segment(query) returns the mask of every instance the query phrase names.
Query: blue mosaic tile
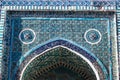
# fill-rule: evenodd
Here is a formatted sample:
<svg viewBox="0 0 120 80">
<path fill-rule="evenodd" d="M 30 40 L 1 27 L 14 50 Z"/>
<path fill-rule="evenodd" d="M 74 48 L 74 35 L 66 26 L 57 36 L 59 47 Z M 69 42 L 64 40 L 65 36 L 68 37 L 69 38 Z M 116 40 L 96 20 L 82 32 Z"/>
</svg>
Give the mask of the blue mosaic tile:
<svg viewBox="0 0 120 80">
<path fill-rule="evenodd" d="M 87 53 L 83 50 L 78 47 L 77 47 L 66 41 L 62 40 L 57 40 L 55 41 L 54 41 L 45 45 L 40 47 L 40 48 L 35 51 L 37 55 L 38 54 L 39 54 L 46 50 L 50 48 L 52 48 L 59 45 L 65 46 L 80 53 L 88 57 L 88 58 L 94 62 L 95 60 L 93 57 L 93 61 L 92 59 L 89 54 L 88 56 L 87 54 L 89 53 Z M 54 45 L 51 45 L 55 43 L 59 43 L 58 44 L 53 46 Z M 89 57 L 90 57 L 91 58 L 89 58 Z"/>
<path fill-rule="evenodd" d="M 4 54 L 8 55 L 10 54 L 15 56 L 11 56 L 11 58 L 15 58 L 16 59 L 12 59 L 11 64 L 12 65 L 11 68 L 13 68 L 18 65 L 16 64 L 15 63 L 17 58 L 19 61 L 21 55 L 24 62 L 25 55 L 27 56 L 26 52 L 31 55 L 34 56 L 48 49 L 58 45 L 66 46 L 71 49 L 75 50 L 75 51 L 80 53 L 85 56 L 93 62 L 96 62 L 96 59 L 83 50 L 79 48 L 78 47 L 80 47 L 81 47 L 86 50 L 87 50 L 96 55 L 103 63 L 108 70 L 109 64 L 109 60 L 108 56 L 110 55 L 109 48 L 109 42 L 105 40 L 109 40 L 108 36 L 110 25 L 109 27 L 109 22 L 112 23 L 113 19 L 113 12 L 103 13 L 105 12 L 100 12 L 96 14 L 96 12 L 56 12 L 51 12 L 51 11 L 46 13 L 45 11 L 41 12 L 37 11 L 39 12 L 12 12 L 12 11 L 7 13 L 6 28 L 5 26 L 6 29 L 4 41 L 4 45 L 6 45 L 6 50 L 5 48 Z M 98 44 L 94 45 L 87 43 L 84 37 L 85 32 L 90 28 L 99 30 L 102 35 L 102 39 Z M 22 30 L 26 29 L 27 28 L 34 30 L 36 34 L 36 38 L 34 42 L 30 44 L 27 45 L 23 43 L 19 40 L 19 35 Z M 39 46 L 38 44 L 42 45 L 42 44 L 44 45 L 36 50 L 35 50 L 34 46 Z M 77 47 L 75 46 L 70 43 L 74 43 L 77 44 Z M 14 36 L 12 40 L 10 36 Z M 47 45 L 43 44 L 47 42 L 48 43 Z M 64 39 L 67 41 L 64 41 L 60 39 Z M 31 52 L 35 54 L 31 54 L 28 52 Z M 12 33 L 14 35 L 12 35 L 8 33 Z M 11 49 L 10 45 L 12 46 L 12 51 Z M 104 51 L 107 54 L 103 54 Z M 32 57 L 27 57 L 29 58 L 28 60 Z M 53 40 L 56 39 L 57 37 L 57 40 Z M 69 42 L 67 42 L 68 39 Z M 15 53 L 19 52 L 18 53 L 18 54 Z M 12 72 L 14 71 L 13 69 Z"/>
<path fill-rule="evenodd" d="M 40 0 L 31 1 L 33 0 L 28 1 L 26 0 L 21 1 L 23 0 L 16 1 L 16 0 L 11 1 L 7 0 L 3 0 L 1 4 L 4 6 L 9 6 L 7 5 L 11 6 L 13 5 L 17 5 L 21 6 L 19 5 L 25 6 L 29 6 L 33 5 L 40 6 L 49 6 L 47 5 L 54 6 L 63 6 L 61 5 L 68 6 L 90 6 L 91 5 L 91 1 L 89 0 L 88 0 L 83 1 L 85 0 L 76 1 L 78 0 L 74 1 L 71 0 L 67 1 L 61 1 L 55 0 L 51 1 L 47 0 L 43 1 L 45 0 L 40 1 L 42 0 L 38 1 Z M 115 5 L 115 1 L 110 0 L 108 1 L 93 1 L 95 7 L 96 5 L 97 7 L 102 5 L 105 6 L 111 6 Z"/>
<path fill-rule="evenodd" d="M 109 38 L 108 36 L 111 35 L 108 29 L 110 29 L 113 25 L 114 27 L 113 21 L 114 16 L 114 12 L 105 12 L 107 13 L 101 12 L 89 12 L 83 13 L 85 12 L 79 12 L 77 13 L 73 11 L 71 12 L 52 12 L 52 11 L 47 13 L 45 12 L 42 13 L 40 12 L 35 11 L 31 12 L 16 12 L 13 11 L 9 12 L 9 10 L 6 19 L 4 34 L 4 43 L 3 43 L 5 50 L 4 49 L 3 61 L 6 61 L 5 66 L 11 65 L 10 67 L 14 69 L 12 71 L 5 69 L 7 71 L 3 73 L 4 78 L 5 76 L 9 74 L 8 72 L 13 73 L 16 68 L 17 63 L 15 63 L 19 61 L 16 59 L 19 59 L 27 52 L 32 49 L 39 44 L 45 43 L 47 41 L 52 40 L 55 38 L 59 38 L 57 39 L 59 40 L 51 42 L 37 50 L 35 53 L 39 54 L 39 53 L 44 51 L 45 50 L 53 47 L 54 46 L 60 45 L 67 46 L 72 49 L 73 49 L 78 52 L 84 53 L 83 55 L 88 57 L 90 59 L 94 61 L 92 62 L 97 61 L 87 53 L 83 51 L 77 47 L 72 45 L 66 41 L 60 40 L 62 38 L 67 40 L 73 43 L 77 44 L 77 46 L 81 46 L 92 53 L 96 55 L 103 63 L 107 69 L 111 68 L 111 65 L 109 64 L 111 60 L 111 58 L 109 61 L 109 59 L 111 55 L 111 49 L 110 47 L 115 43 L 110 40 L 112 44 L 110 45 L 109 41 L 105 41 L 110 39 Z M 37 0 L 33 1 L 29 0 L 30 1 L 24 0 L 26 1 L 21 0 L 15 1 L 17 0 L 2 0 L 2 3 L 0 3 L 0 16 L 1 14 L 1 7 L 4 6 L 50 6 L 92 6 L 96 7 L 107 6 L 107 7 L 114 6 L 117 4 L 117 9 L 119 9 L 119 0 L 115 0 L 103 1 L 94 1 L 92 5 L 90 0 L 83 1 L 85 0 L 77 1 L 71 1 L 73 0 L 65 1 L 56 1 L 58 0 L 48 1 L 45 0 L 41 1 Z M 102 35 L 102 39 L 101 39 L 100 43 L 96 44 L 97 45 L 92 45 L 86 42 L 85 38 L 84 40 L 84 35 L 85 31 L 89 28 L 93 28 L 96 29 L 100 31 Z M 18 38 L 20 32 L 25 28 L 29 28 L 35 30 L 36 32 L 37 37 L 33 43 L 28 45 L 23 44 Z M 59 21 L 58 19 L 58 22 L 51 19 L 48 20 L 50 21 L 40 20 L 35 20 L 37 21 L 30 19 L 33 17 L 36 19 L 37 17 L 50 18 L 74 18 L 84 18 L 87 20 L 79 22 L 79 21 L 74 20 L 68 21 Z M 89 19 L 95 19 L 95 18 L 99 18 L 102 19 L 102 20 L 93 21 L 91 20 L 89 22 Z M 10 60 L 7 60 L 11 55 L 11 59 L 9 59 L 13 61 L 7 62 Z M 79 25 L 83 26 L 82 27 L 82 29 L 79 29 Z M 25 17 L 29 18 L 25 20 L 24 17 Z M 67 25 L 67 26 L 63 28 L 63 26 L 64 26 Z M 36 24 L 36 23 L 40 23 L 41 24 Z M 12 36 L 13 36 L 13 38 L 9 37 Z M 58 26 L 61 24 L 62 26 Z M 30 55 L 34 55 L 36 54 L 32 54 Z M 65 24 L 62 23 L 65 22 Z M 74 26 L 74 28 L 71 27 Z M 104 19 L 101 18 L 106 18 Z M 76 24 L 79 23 L 81 24 Z M 39 26 L 40 28 L 37 27 Z M 104 27 L 107 26 L 109 27 Z M 32 57 L 27 57 L 30 58 Z M 59 17 L 58 16 L 59 13 Z M 12 21 L 12 25 L 11 23 Z"/>
</svg>

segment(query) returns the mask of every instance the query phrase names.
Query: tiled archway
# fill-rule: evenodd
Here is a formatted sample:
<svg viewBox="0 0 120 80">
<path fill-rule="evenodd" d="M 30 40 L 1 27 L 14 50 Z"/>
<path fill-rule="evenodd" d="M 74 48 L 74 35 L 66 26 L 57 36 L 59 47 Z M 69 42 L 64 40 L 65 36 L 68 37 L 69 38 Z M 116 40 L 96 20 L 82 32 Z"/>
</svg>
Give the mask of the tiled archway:
<svg viewBox="0 0 120 80">
<path fill-rule="evenodd" d="M 93 47 L 93 44 L 86 44 L 88 43 L 83 44 L 83 42 L 80 44 L 78 44 L 86 48 L 90 48 L 92 49 L 87 49 L 97 56 L 96 61 L 97 62 L 98 62 L 100 66 L 102 61 L 105 66 L 108 71 L 109 77 L 110 80 L 119 80 L 118 73 L 119 73 L 118 68 L 118 54 L 119 50 L 116 49 L 119 48 L 119 44 L 117 48 L 117 40 L 115 39 L 118 39 L 118 43 L 120 42 L 119 38 L 119 16 L 120 18 L 119 13 L 120 13 L 119 8 L 120 10 L 119 1 L 117 0 L 98 0 L 82 0 L 78 1 L 68 0 L 62 1 L 64 0 L 57 1 L 59 0 L 50 0 L 52 1 L 47 0 L 39 1 L 40 0 L 35 1 L 31 0 L 26 1 L 22 0 L 18 1 L 14 0 L 8 1 L 10 0 L 2 0 L 0 10 L 1 15 L 0 20 L 0 61 L 0 65 L 4 67 L 0 67 L 0 76 L 3 75 L 2 78 L 5 79 L 14 80 L 14 77 L 11 78 L 11 76 L 13 76 L 14 71 L 14 67 L 16 67 L 16 64 L 21 57 L 24 58 L 23 54 L 25 53 L 21 51 L 21 48 L 18 48 L 14 50 L 14 48 L 13 47 L 17 45 L 21 46 L 22 44 L 18 42 L 15 44 L 14 44 L 15 42 L 16 40 L 13 42 L 13 46 L 9 46 L 9 41 L 11 45 L 13 41 L 9 39 L 10 35 L 7 35 L 6 39 L 7 40 L 3 39 L 3 33 L 7 31 L 8 33 L 9 34 L 10 34 L 9 31 L 10 30 L 12 25 L 10 24 L 5 24 L 10 21 L 11 24 L 11 13 L 9 17 L 8 16 L 9 11 L 11 11 L 13 12 L 12 15 L 17 16 L 13 14 L 13 13 L 17 14 L 13 11 L 20 11 L 23 13 L 25 11 L 33 11 L 33 13 L 36 13 L 36 11 L 44 11 L 42 10 L 49 11 L 70 11 L 74 12 L 75 11 L 85 12 L 89 13 L 87 14 L 84 13 L 85 16 L 82 15 L 82 17 L 86 18 L 87 17 L 94 18 L 98 17 L 99 18 L 107 18 L 108 24 L 110 24 L 107 31 L 104 31 L 103 29 L 107 27 L 102 26 L 102 29 L 98 24 L 96 25 L 92 20 L 92 22 L 98 30 L 99 27 L 101 33 L 102 30 L 102 39 L 101 42 L 103 44 L 95 44 Z M 86 39 L 87 42 L 91 42 L 88 37 L 88 39 Z M 106 13 L 110 13 L 108 18 Z M 78 37 L 73 40 L 72 41 L 78 40 Z M 8 29 L 6 29 L 7 25 L 10 26 Z M 20 27 L 19 28 L 18 27 L 16 32 L 20 32 L 18 30 Z M 104 34 L 104 33 L 108 33 L 110 34 L 105 34 L 109 36 L 106 36 Z M 92 36 L 93 40 L 95 38 L 93 34 Z M 105 15 L 101 14 L 101 12 L 106 14 Z M 34 42 L 38 44 L 40 44 L 41 43 L 37 43 L 37 41 Z M 114 12 L 111 17 L 111 11 L 112 13 Z M 15 27 L 19 26 L 18 23 Z M 88 30 L 91 27 L 87 27 Z M 20 52 L 16 51 L 19 49 L 20 51 Z M 98 60 L 98 58 L 101 60 L 101 62 Z M 16 13 L 20 16 L 21 14 Z M 100 19 L 100 23 L 101 21 L 103 19 Z M 64 39 L 69 39 L 68 37 Z M 78 43 L 82 41 L 77 41 Z M 36 46 L 37 45 L 33 46 L 32 47 L 32 48 Z M 1 52 L 4 50 L 6 52 Z M 117 16 L 115 16 L 116 14 L 117 12 Z M 82 30 L 82 32 L 86 32 L 84 31 Z M 98 35 L 98 38 L 100 41 L 99 37 Z M 29 38 L 30 40 L 33 38 Z M 15 38 L 15 37 L 16 36 L 12 37 Z M 106 73 L 106 72 L 107 71 L 103 72 Z M 118 37 L 115 36 L 117 36 L 118 34 Z M 54 38 L 49 38 L 52 39 Z M 90 14 L 89 12 L 90 10 Z M 49 13 L 48 11 L 47 13 Z M 79 15 L 81 15 L 80 13 Z M 92 13 L 92 17 L 91 15 Z M 81 18 L 80 16 L 79 18 Z M 12 21 L 14 22 L 14 20 Z M 32 22 L 34 22 L 33 20 Z M 14 25 L 14 23 L 12 24 Z M 34 25 L 36 25 L 35 23 Z M 45 36 L 44 38 L 46 38 Z M 73 39 L 73 37 L 71 38 Z M 3 42 L 3 46 L 2 44 Z M 2 71 L 2 75 L 1 73 Z M 78 16 L 77 17 L 78 19 Z M 9 18 L 9 21 L 8 20 Z M 16 24 L 16 21 L 15 22 Z M 48 37 L 48 34 L 47 35 Z M 107 40 L 109 41 L 106 41 Z M 104 42 L 106 43 L 103 43 Z M 26 50 L 26 47 L 25 48 Z M 29 51 L 29 48 L 28 49 Z M 103 67 L 102 68 L 103 70 Z"/>
<path fill-rule="evenodd" d="M 25 70 L 27 67 L 31 62 L 32 61 L 38 56 L 45 53 L 45 52 L 53 49 L 57 47 L 61 47 L 66 48 L 69 52 L 69 50 L 75 52 L 78 56 L 82 56 L 84 61 L 85 59 L 86 61 L 89 65 L 90 65 L 92 69 L 95 73 L 95 74 L 99 74 L 97 75 L 96 75 L 98 79 L 96 80 L 99 80 L 99 76 L 100 76 L 100 80 L 105 80 L 103 79 L 107 80 L 108 79 L 108 75 L 106 70 L 104 66 L 98 58 L 93 55 L 93 54 L 86 51 L 82 48 L 79 47 L 73 43 L 62 39 L 58 39 L 60 40 L 55 40 L 45 43 L 46 44 L 36 46 L 36 48 L 34 48 L 23 56 L 20 60 L 19 64 L 20 66 L 19 70 L 17 74 L 19 76 L 16 78 L 20 78 L 23 74 Z"/>
<path fill-rule="evenodd" d="M 43 80 L 47 79 L 52 80 L 58 80 L 60 79 L 65 80 L 69 80 L 73 79 L 78 80 L 100 80 L 97 72 L 90 67 L 92 66 L 89 62 L 89 64 L 78 55 L 72 52 L 66 48 L 64 47 L 58 47 L 54 48 L 40 55 L 39 55 L 30 61 L 30 62 L 24 70 L 22 74 L 21 75 L 21 79 L 19 80 Z M 96 73 L 93 72 L 95 71 Z"/>
</svg>

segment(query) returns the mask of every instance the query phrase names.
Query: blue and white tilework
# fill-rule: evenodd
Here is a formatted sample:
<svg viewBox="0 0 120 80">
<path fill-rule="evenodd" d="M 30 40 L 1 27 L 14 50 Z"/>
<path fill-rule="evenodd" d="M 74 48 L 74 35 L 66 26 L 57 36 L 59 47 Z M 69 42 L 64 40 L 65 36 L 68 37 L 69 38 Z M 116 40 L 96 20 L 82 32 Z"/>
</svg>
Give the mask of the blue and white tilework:
<svg viewBox="0 0 120 80">
<path fill-rule="evenodd" d="M 39 53 L 42 49 L 50 48 L 51 46 L 49 45 L 55 45 L 57 42 L 59 45 L 63 45 L 72 48 L 73 50 L 77 50 L 74 48 L 81 47 L 83 50 L 88 51 L 83 53 L 83 55 L 90 59 L 89 60 L 94 63 L 98 63 L 98 64 L 104 72 L 104 74 L 108 77 L 105 77 L 105 80 L 118 80 L 117 61 L 117 51 L 116 42 L 117 44 L 116 35 L 116 23 L 114 22 L 117 22 L 118 30 L 118 37 L 119 35 L 119 1 L 115 1 L 111 0 L 107 1 L 102 1 L 79 0 L 73 1 L 71 0 L 67 1 L 54 0 L 50 1 L 44 0 L 41 1 L 37 0 L 34 1 L 30 0 L 29 1 L 25 0 L 25 1 L 21 0 L 15 1 L 17 0 L 3 0 L 1 4 L 0 2 L 1 7 L 0 14 L 1 14 L 0 21 L 0 61 L 1 59 L 0 65 L 2 65 L 2 70 L 0 66 L 0 70 L 2 73 L 2 79 L 14 80 L 18 79 L 14 76 L 19 74 L 20 73 L 16 71 L 20 70 L 20 72 L 28 60 L 32 58 L 31 57 L 30 55 L 34 55 L 38 54 L 37 49 Z M 86 39 L 87 37 L 85 39 L 85 32 L 90 30 L 94 30 L 98 32 L 98 33 L 94 32 L 98 35 L 97 36 L 98 39 L 94 40 Z M 22 32 L 27 29 L 31 30 L 29 31 L 31 32 L 27 31 L 23 35 Z M 115 21 L 116 17 L 116 5 L 117 7 L 117 21 Z M 87 52 L 91 54 L 90 55 L 86 54 Z M 118 38 L 118 42 L 120 42 L 119 37 Z M 71 44 L 75 44 L 77 46 L 75 46 Z M 42 46 L 43 44 L 43 47 L 39 47 Z M 21 67 L 20 69 L 18 68 Z"/>
<path fill-rule="evenodd" d="M 112 23 L 113 15 L 115 13 L 110 12 L 106 13 L 102 12 L 97 13 L 95 12 L 73 12 L 69 11 L 63 12 L 57 12 L 51 11 L 45 12 L 47 11 L 39 12 L 41 11 L 36 12 L 32 11 L 28 12 L 10 11 L 7 15 L 6 30 L 4 38 L 5 43 L 6 47 L 4 50 L 4 54 L 8 55 L 12 55 L 8 58 L 11 58 L 11 60 L 8 64 L 10 69 L 12 68 L 12 70 L 10 71 L 11 75 L 15 71 L 14 69 L 16 65 L 16 61 L 20 61 L 19 60 L 23 54 L 24 55 L 28 56 L 29 54 L 30 53 L 26 54 L 29 50 L 33 50 L 34 52 L 33 48 L 40 44 L 46 43 L 48 41 L 56 39 L 58 40 L 60 39 L 64 39 L 76 44 L 79 46 L 81 46 L 92 53 L 93 53 L 100 59 L 107 69 L 109 69 L 110 65 L 109 62 L 111 61 L 109 55 L 111 55 L 110 46 L 109 42 L 110 38 L 108 36 L 110 32 L 109 30 L 110 28 L 110 24 Z M 89 29 L 97 30 L 101 33 L 102 37 L 102 38 L 98 44 L 91 44 L 86 41 L 84 37 L 86 31 L 90 30 Z M 26 30 L 24 29 L 28 28 L 34 31 L 35 31 L 36 37 L 36 38 L 31 44 L 27 44 L 27 45 L 21 42 L 21 41 L 19 38 L 21 31 Z M 96 17 L 97 18 L 92 18 L 92 17 Z M 12 65 L 10 66 L 9 64 L 10 64 Z M 48 46 L 47 44 L 46 47 Z M 101 15 L 98 15 L 99 14 Z"/>
</svg>

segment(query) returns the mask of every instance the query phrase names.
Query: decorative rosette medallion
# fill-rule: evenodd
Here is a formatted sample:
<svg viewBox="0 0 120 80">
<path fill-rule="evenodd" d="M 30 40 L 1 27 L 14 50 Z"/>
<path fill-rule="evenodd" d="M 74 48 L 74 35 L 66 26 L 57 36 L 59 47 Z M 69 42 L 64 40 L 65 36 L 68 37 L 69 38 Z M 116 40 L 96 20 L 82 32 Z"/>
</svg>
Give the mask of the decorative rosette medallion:
<svg viewBox="0 0 120 80">
<path fill-rule="evenodd" d="M 97 44 L 101 41 L 101 37 L 102 37 L 100 32 L 96 29 L 90 29 L 86 31 L 84 35 L 84 37 L 87 43 L 88 42 L 90 44 Z"/>
<path fill-rule="evenodd" d="M 33 30 L 29 28 L 26 28 L 24 29 L 20 32 L 19 37 L 20 41 L 24 44 L 29 44 L 33 43 L 36 37 L 34 30 Z"/>
</svg>

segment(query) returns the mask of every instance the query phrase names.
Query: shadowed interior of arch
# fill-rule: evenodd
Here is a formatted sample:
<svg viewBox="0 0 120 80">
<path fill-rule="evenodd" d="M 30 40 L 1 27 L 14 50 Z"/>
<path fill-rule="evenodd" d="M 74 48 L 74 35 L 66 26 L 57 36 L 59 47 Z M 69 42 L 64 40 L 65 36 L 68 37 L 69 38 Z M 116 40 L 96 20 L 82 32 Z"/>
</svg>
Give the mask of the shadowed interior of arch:
<svg viewBox="0 0 120 80">
<path fill-rule="evenodd" d="M 22 80 L 97 80 L 95 74 L 87 62 L 85 61 L 77 55 L 70 51 L 65 48 L 61 47 L 57 47 L 57 48 L 52 49 L 37 57 L 28 65 L 24 72 L 22 76 Z"/>
</svg>

